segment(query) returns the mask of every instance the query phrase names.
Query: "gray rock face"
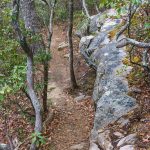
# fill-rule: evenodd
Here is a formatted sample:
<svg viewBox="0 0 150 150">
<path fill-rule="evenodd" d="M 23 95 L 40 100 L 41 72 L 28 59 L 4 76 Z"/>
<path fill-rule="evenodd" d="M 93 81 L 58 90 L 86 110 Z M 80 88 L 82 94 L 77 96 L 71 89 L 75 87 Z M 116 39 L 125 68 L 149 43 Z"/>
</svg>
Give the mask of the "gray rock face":
<svg viewBox="0 0 150 150">
<path fill-rule="evenodd" d="M 103 95 L 97 103 L 97 105 L 95 117 L 94 127 L 97 131 L 100 127 L 101 128 L 108 125 L 110 123 L 116 120 L 128 112 L 136 105 L 135 100 L 128 96 L 124 94 L 122 94 L 117 91 L 108 91 L 103 94 Z"/>
<path fill-rule="evenodd" d="M 96 32 L 98 29 L 98 20 L 100 20 L 101 19 L 102 21 L 102 16 L 101 18 L 102 14 L 98 14 L 91 17 L 90 26 L 90 30 L 89 28 L 90 32 Z M 104 15 L 103 14 L 103 16 L 104 16 Z"/>
<path fill-rule="evenodd" d="M 112 10 L 108 10 L 102 13 L 96 14 L 98 15 L 91 16 L 90 20 L 85 19 L 82 23 L 82 26 L 81 24 L 79 28 L 76 32 L 76 35 L 81 38 L 85 36 L 86 36 L 90 33 L 95 33 L 97 31 L 108 31 L 114 28 L 114 26 L 115 26 L 122 21 L 119 19 L 113 19 L 113 21 L 110 17 L 109 19 L 105 17 L 109 17 L 117 15 L 115 10 L 111 9 Z M 87 31 L 89 27 L 89 33 L 88 33 Z"/>
<path fill-rule="evenodd" d="M 0 150 L 10 150 L 10 147 L 6 144 L 4 144 L 0 143 Z"/>
<path fill-rule="evenodd" d="M 94 133 L 100 129 L 115 121 L 130 111 L 137 107 L 136 100 L 133 98 L 127 95 L 128 91 L 129 91 L 128 84 L 126 77 L 131 70 L 133 68 L 129 66 L 125 66 L 122 62 L 126 55 L 124 49 L 117 49 L 116 46 L 117 41 L 109 38 L 109 32 L 113 30 L 122 20 L 108 18 L 106 19 L 103 17 L 108 15 L 103 15 L 98 14 L 98 15 L 92 17 L 91 21 L 92 21 L 90 30 L 96 34 L 91 36 L 82 37 L 79 47 L 82 54 L 88 64 L 97 70 L 97 75 L 94 88 L 93 95 L 93 100 L 95 101 L 96 109 L 94 123 L 94 127 L 92 131 Z M 97 32 L 97 27 L 98 21 L 103 23 L 101 27 L 101 32 Z"/>
<path fill-rule="evenodd" d="M 97 106 L 96 109 L 95 119 L 94 124 L 94 129 L 98 130 L 98 129 L 103 127 L 116 120 L 131 110 L 136 107 L 136 103 L 135 99 L 132 98 L 127 95 L 128 89 L 128 85 L 125 77 L 124 76 L 126 71 L 127 73 L 130 68 L 131 67 L 127 67 L 122 64 L 122 59 L 126 56 L 124 50 L 122 49 L 117 49 L 116 46 L 116 42 L 114 41 L 111 42 L 106 45 L 101 43 L 107 38 L 107 32 L 103 32 L 93 38 L 88 37 L 84 37 L 81 39 L 80 46 L 80 50 L 89 65 L 96 69 L 97 69 L 97 75 L 93 94 L 93 98 Z M 121 69 L 124 67 L 126 69 Z"/>
</svg>

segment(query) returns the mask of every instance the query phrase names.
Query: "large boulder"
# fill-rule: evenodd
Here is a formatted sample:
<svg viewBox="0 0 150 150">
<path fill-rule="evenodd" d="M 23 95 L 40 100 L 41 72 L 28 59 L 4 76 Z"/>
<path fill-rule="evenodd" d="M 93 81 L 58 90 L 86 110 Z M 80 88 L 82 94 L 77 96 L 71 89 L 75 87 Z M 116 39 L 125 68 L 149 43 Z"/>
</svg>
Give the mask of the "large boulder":
<svg viewBox="0 0 150 150">
<path fill-rule="evenodd" d="M 0 144 L 0 150 L 10 150 L 10 149 L 9 145 L 1 143 Z"/>
<path fill-rule="evenodd" d="M 108 11 L 109 13 L 99 14 L 91 18 L 92 23 L 90 23 L 91 26 L 90 31 L 96 33 L 88 36 L 82 37 L 79 45 L 81 54 L 82 54 L 88 64 L 94 68 L 97 72 L 93 94 L 93 99 L 95 103 L 96 110 L 95 114 L 94 125 L 91 136 L 91 141 L 93 141 L 92 136 L 97 134 L 99 130 L 105 127 L 109 124 L 117 120 L 129 112 L 137 107 L 136 100 L 128 95 L 129 88 L 128 86 L 128 82 L 126 78 L 127 74 L 129 74 L 132 69 L 132 66 L 127 66 L 122 63 L 122 60 L 126 57 L 126 53 L 124 49 L 119 49 L 115 47 L 117 42 L 114 37 L 110 39 L 109 33 L 115 31 L 117 26 L 121 23 L 121 19 L 113 19 L 108 16 L 114 12 Z M 98 22 L 103 22 L 102 26 L 100 31 L 98 31 Z"/>
<path fill-rule="evenodd" d="M 100 13 L 96 15 L 91 16 L 90 19 L 86 19 L 79 23 L 78 28 L 75 34 L 79 37 L 81 38 L 85 36 L 88 36 L 88 34 L 96 33 L 98 31 L 107 31 L 113 29 L 117 24 L 121 22 L 121 19 L 111 19 L 113 15 L 113 17 L 116 17 L 117 16 L 117 12 L 113 9 L 108 10 L 104 11 L 106 12 Z"/>
</svg>

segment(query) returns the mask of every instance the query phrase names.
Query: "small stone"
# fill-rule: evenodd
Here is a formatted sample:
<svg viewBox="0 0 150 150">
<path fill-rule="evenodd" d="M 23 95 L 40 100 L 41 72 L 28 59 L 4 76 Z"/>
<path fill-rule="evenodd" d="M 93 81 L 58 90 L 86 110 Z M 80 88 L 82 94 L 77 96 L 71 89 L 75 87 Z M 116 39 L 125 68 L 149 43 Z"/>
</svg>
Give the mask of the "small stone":
<svg viewBox="0 0 150 150">
<path fill-rule="evenodd" d="M 100 150 L 98 147 L 98 145 L 94 143 L 91 143 L 90 146 L 89 150 Z"/>
<path fill-rule="evenodd" d="M 86 96 L 85 95 L 84 100 L 90 99 L 92 97 L 90 96 Z"/>
<path fill-rule="evenodd" d="M 121 127 L 123 127 L 130 124 L 130 123 L 129 119 L 120 118 L 117 122 L 119 123 Z"/>
<path fill-rule="evenodd" d="M 116 137 L 121 138 L 125 137 L 124 136 L 122 133 L 118 132 L 115 132 L 113 133 Z"/>
<path fill-rule="evenodd" d="M 118 150 L 136 150 L 134 145 L 127 145 L 122 147 Z"/>
<path fill-rule="evenodd" d="M 85 95 L 81 95 L 73 99 L 76 101 L 80 101 L 84 99 L 85 97 Z"/>
<path fill-rule="evenodd" d="M 69 46 L 69 44 L 64 42 L 63 42 L 59 44 L 58 51 L 60 51 Z"/>
<path fill-rule="evenodd" d="M 84 43 L 85 44 L 86 42 L 87 46 L 90 42 L 94 37 L 95 36 L 89 35 L 91 36 L 82 37 L 80 43 L 81 44 L 82 43 L 83 44 Z"/>
<path fill-rule="evenodd" d="M 70 147 L 70 150 L 83 150 L 83 149 L 86 145 L 86 143 L 82 142 L 82 143 L 74 145 Z"/>
<path fill-rule="evenodd" d="M 65 53 L 64 58 L 69 58 L 70 54 L 66 54 Z"/>
<path fill-rule="evenodd" d="M 103 148 L 105 150 L 113 150 L 113 146 L 111 142 L 110 133 L 110 131 L 108 130 L 104 131 L 103 133 L 99 133 L 98 138 L 98 142 L 99 146 Z"/>
<path fill-rule="evenodd" d="M 120 147 L 127 144 L 135 144 L 135 143 L 137 139 L 136 134 L 131 134 L 123 138 L 118 142 L 117 147 Z"/>
<path fill-rule="evenodd" d="M 139 94 L 143 91 L 140 89 L 135 87 L 132 87 L 128 90 L 131 92 L 133 92 Z"/>
</svg>

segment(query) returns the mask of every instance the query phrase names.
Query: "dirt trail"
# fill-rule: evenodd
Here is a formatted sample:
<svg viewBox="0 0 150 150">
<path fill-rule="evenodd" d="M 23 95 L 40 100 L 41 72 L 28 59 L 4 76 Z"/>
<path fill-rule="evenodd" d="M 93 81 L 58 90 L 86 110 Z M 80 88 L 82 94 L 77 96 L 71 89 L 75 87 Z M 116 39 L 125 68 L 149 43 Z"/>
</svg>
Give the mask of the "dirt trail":
<svg viewBox="0 0 150 150">
<path fill-rule="evenodd" d="M 53 35 L 52 44 L 51 50 L 53 59 L 50 61 L 50 65 L 49 76 L 50 77 L 48 90 L 49 88 L 48 96 L 49 102 L 51 101 L 54 108 L 54 119 L 50 125 L 49 134 L 51 135 L 48 137 L 50 141 L 49 147 L 50 150 L 70 150 L 70 147 L 76 144 L 79 144 L 83 142 L 85 143 L 85 146 L 81 149 L 84 150 L 88 150 L 89 144 L 89 139 L 90 131 L 92 127 L 93 117 L 93 108 L 92 104 L 91 99 L 85 100 L 81 102 L 76 102 L 71 95 L 68 94 L 65 89 L 69 84 L 69 71 L 68 58 L 64 58 L 64 55 L 68 53 L 67 49 L 60 51 L 57 50 L 58 47 L 60 43 L 64 42 L 66 39 L 65 40 L 66 33 L 62 31 L 64 30 L 62 26 L 55 26 Z M 81 93 L 77 92 L 78 93 L 77 95 Z"/>
</svg>

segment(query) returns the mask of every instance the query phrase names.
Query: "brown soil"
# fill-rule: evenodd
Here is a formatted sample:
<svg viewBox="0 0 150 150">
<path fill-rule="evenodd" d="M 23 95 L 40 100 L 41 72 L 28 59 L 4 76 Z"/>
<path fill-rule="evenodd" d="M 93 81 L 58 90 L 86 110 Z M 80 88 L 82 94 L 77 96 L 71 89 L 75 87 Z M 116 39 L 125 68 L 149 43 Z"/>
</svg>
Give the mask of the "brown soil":
<svg viewBox="0 0 150 150">
<path fill-rule="evenodd" d="M 53 36 L 51 49 L 52 57 L 53 58 L 50 62 L 50 66 L 49 75 L 50 78 L 49 83 L 49 90 L 48 97 L 49 101 L 52 105 L 54 114 L 54 119 L 51 123 L 47 125 L 46 135 L 48 139 L 47 145 L 41 149 L 60 150 L 70 150 L 71 145 L 79 144 L 85 141 L 85 146 L 82 150 L 88 150 L 89 146 L 89 137 L 93 122 L 93 117 L 94 111 L 92 102 L 91 98 L 80 102 L 75 102 L 74 98 L 82 93 L 86 94 L 85 93 L 84 91 L 88 89 L 88 94 L 91 94 L 91 88 L 93 88 L 94 78 L 90 79 L 88 78 L 88 74 L 94 74 L 85 63 L 81 57 L 78 51 L 78 41 L 74 38 L 75 48 L 75 69 L 77 80 L 79 85 L 79 89 L 75 90 L 74 92 L 70 90 L 69 69 L 69 58 L 64 58 L 65 54 L 69 53 L 68 47 L 58 52 L 58 47 L 60 43 L 66 41 L 65 36 L 66 38 L 66 31 L 63 32 L 64 26 L 55 26 Z M 84 83 L 87 79 L 89 83 Z M 84 75 L 84 80 L 81 79 Z M 90 82 L 90 88 L 88 86 Z"/>
</svg>

